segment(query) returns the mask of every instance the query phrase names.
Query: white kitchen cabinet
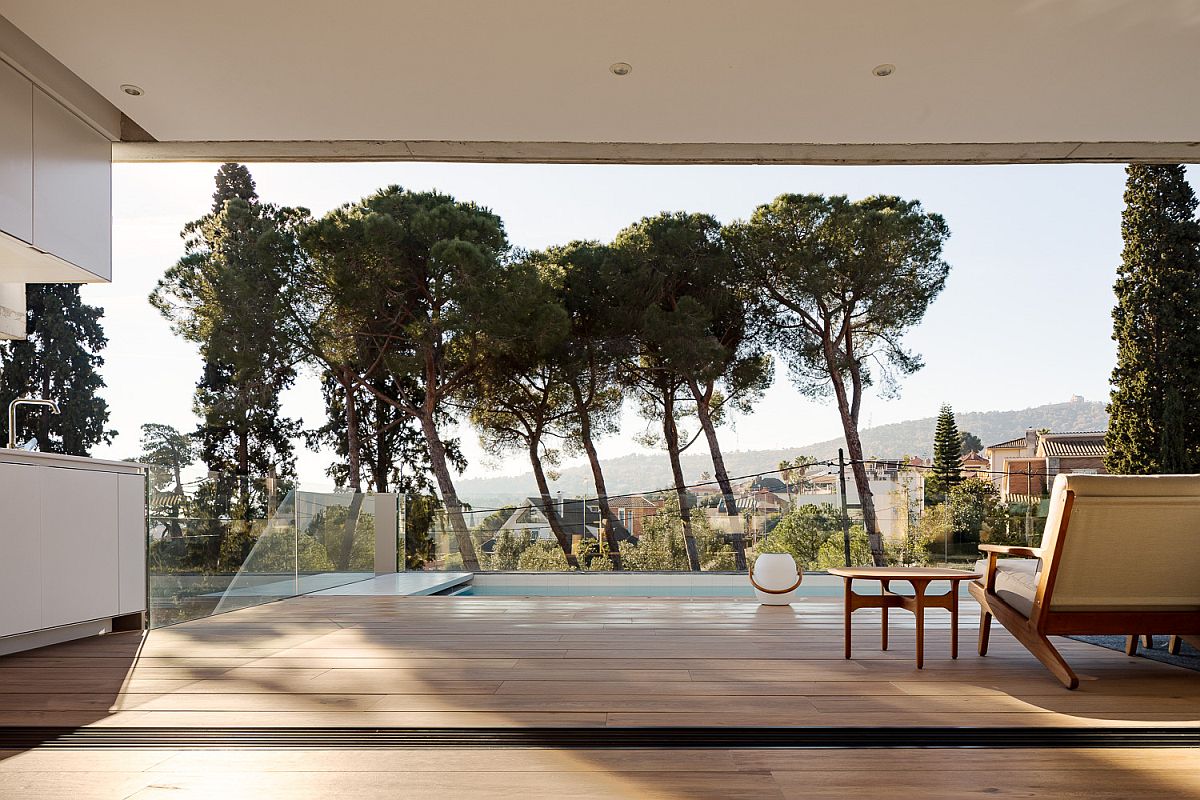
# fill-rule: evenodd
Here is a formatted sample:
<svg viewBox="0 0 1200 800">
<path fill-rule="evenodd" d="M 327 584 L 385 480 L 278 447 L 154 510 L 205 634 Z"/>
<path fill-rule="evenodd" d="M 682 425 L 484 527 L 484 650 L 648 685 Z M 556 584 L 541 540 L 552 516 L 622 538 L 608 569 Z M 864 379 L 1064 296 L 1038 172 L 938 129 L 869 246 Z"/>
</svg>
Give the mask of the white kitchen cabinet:
<svg viewBox="0 0 1200 800">
<path fill-rule="evenodd" d="M 39 468 L 42 486 L 42 627 L 53 627 L 80 621 L 118 615 L 119 605 L 118 538 L 118 476 L 112 473 L 73 469 Z"/>
<path fill-rule="evenodd" d="M 104 280 L 111 280 L 111 141 L 39 89 L 35 88 L 33 98 L 33 241 L 35 247 L 73 264 Z"/>
<path fill-rule="evenodd" d="M 16 450 L 0 449 L 0 655 L 114 629 L 136 630 L 145 608 L 146 500 L 144 467 L 139 464 Z"/>
<path fill-rule="evenodd" d="M 41 561 L 41 509 L 40 494 L 42 485 L 38 467 L 0 463 L 0 637 L 41 627 L 42 610 Z"/>
<path fill-rule="evenodd" d="M 32 243 L 33 229 L 33 83 L 5 63 L 0 62 L 0 230 L 26 243 Z"/>
<path fill-rule="evenodd" d="M 117 543 L 118 565 L 118 614 L 137 613 L 146 608 L 146 485 L 144 476 L 139 474 L 121 474 L 116 476 L 118 487 L 118 539 Z"/>
</svg>

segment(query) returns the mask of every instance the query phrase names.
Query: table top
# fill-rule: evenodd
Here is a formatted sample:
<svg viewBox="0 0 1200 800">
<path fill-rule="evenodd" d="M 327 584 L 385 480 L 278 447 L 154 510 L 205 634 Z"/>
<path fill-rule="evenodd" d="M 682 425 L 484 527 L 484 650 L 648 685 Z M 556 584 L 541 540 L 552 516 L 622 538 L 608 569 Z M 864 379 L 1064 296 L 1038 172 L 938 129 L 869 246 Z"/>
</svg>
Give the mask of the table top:
<svg viewBox="0 0 1200 800">
<path fill-rule="evenodd" d="M 967 580 L 982 577 L 981 573 L 964 570 L 926 567 L 834 567 L 827 569 L 828 573 L 846 578 L 884 580 L 932 579 L 935 580 Z"/>
</svg>

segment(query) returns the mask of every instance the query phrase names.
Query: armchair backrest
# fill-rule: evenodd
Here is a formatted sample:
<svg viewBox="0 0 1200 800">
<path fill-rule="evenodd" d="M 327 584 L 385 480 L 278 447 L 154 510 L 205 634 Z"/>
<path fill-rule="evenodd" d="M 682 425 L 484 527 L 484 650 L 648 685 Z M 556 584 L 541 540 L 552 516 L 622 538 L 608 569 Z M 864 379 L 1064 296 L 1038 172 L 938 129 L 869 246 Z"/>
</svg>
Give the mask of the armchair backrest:
<svg viewBox="0 0 1200 800">
<path fill-rule="evenodd" d="M 1200 475 L 1121 476 L 1059 474 L 1054 482 L 1046 528 L 1042 543 L 1044 558 L 1039 595 L 1045 595 L 1050 610 L 1155 609 L 1200 610 Z"/>
</svg>

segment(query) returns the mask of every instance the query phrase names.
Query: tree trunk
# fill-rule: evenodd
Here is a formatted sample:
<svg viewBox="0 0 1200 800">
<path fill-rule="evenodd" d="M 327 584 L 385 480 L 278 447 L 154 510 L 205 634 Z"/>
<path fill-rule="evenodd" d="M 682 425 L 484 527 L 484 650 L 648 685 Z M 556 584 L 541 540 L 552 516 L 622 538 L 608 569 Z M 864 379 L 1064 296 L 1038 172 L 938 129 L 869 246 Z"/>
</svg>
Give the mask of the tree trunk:
<svg viewBox="0 0 1200 800">
<path fill-rule="evenodd" d="M 356 494 L 362 492 L 361 471 L 361 446 L 358 415 L 357 400 L 353 375 L 349 367 L 344 367 L 339 381 L 345 393 L 345 406 L 347 429 L 348 487 Z"/>
<path fill-rule="evenodd" d="M 673 475 L 690 569 L 694 571 L 701 571 L 697 544 L 695 540 L 691 522 L 690 510 L 688 506 L 686 485 L 681 465 L 677 426 L 674 417 L 674 402 L 669 388 L 663 395 L 664 404 L 663 430 Z"/>
<path fill-rule="evenodd" d="M 732 488 L 711 415 L 710 402 L 711 396 L 701 391 L 697 382 L 693 381 L 689 383 L 696 405 L 698 418 L 707 440 L 714 468 L 715 477 L 724 496 L 727 515 L 734 519 L 739 517 Z M 736 525 L 731 535 L 735 556 L 735 567 L 738 571 L 747 569 L 744 535 L 740 525 Z"/>
<path fill-rule="evenodd" d="M 875 566 L 886 566 L 881 535 L 879 531 L 858 429 L 858 413 L 861 401 L 862 381 L 858 366 L 853 360 L 852 344 L 847 333 L 846 348 L 847 365 L 840 364 L 827 328 L 822 344 L 827 370 L 833 386 L 851 463 L 851 467 L 859 497 L 873 562 Z M 842 376 L 846 370 L 850 372 L 854 385 L 854 398 L 848 397 Z"/>
<path fill-rule="evenodd" d="M 424 411 L 418 415 L 429 452 L 430 462 L 463 561 L 464 570 L 479 571 L 479 563 L 450 473 L 444 444 L 440 440 L 431 411 Z"/>
<path fill-rule="evenodd" d="M 340 570 L 348 570 L 351 566 L 351 561 L 353 550 L 353 545 L 357 527 L 357 522 L 360 516 L 365 494 L 359 492 L 352 494 L 350 502 L 347 508 L 347 516 L 344 523 L 342 537 L 334 565 Z"/>
<path fill-rule="evenodd" d="M 850 457 L 852 470 L 861 505 L 865 528 L 868 536 L 869 544 L 875 566 L 885 566 L 886 562 L 883 551 L 882 537 L 878 527 L 876 514 L 866 466 L 863 460 L 863 452 L 857 425 L 853 424 L 847 415 L 843 414 L 842 418 L 848 453 Z"/>
<path fill-rule="evenodd" d="M 577 384 L 572 384 L 576 412 L 580 425 L 580 439 L 588 458 L 597 492 L 598 504 L 605 531 L 605 536 L 614 570 L 623 570 L 619 548 L 618 531 L 628 535 L 628 530 L 616 520 L 608 499 L 606 486 L 597 452 L 592 439 L 590 415 L 583 401 L 582 394 Z"/>
<path fill-rule="evenodd" d="M 248 433 L 244 427 L 238 434 L 237 456 L 238 460 L 238 482 L 241 508 L 247 522 L 250 522 L 249 477 Z M 243 417 L 243 427 L 248 423 Z"/>
<path fill-rule="evenodd" d="M 387 442 L 387 434 L 381 422 L 385 417 L 385 403 L 381 398 L 374 397 L 376 428 L 374 433 L 375 441 L 375 460 L 371 467 L 373 485 L 377 493 L 388 493 L 390 484 L 390 468 L 393 462 L 390 448 Z"/>
<path fill-rule="evenodd" d="M 361 475 L 361 445 L 358 418 L 357 400 L 351 372 L 347 366 L 342 373 L 342 384 L 346 394 L 347 449 L 349 474 L 348 484 L 352 494 L 344 523 L 342 540 L 336 563 L 337 567 L 343 571 L 349 568 L 358 521 L 363 503 Z"/>
<path fill-rule="evenodd" d="M 565 530 L 551 494 L 540 457 L 537 451 L 536 441 L 529 447 L 529 454 L 536 482 L 543 505 L 542 510 L 557 541 L 565 556 L 569 568 L 578 570 L 580 567 L 577 556 L 573 551 L 571 537 Z"/>
<path fill-rule="evenodd" d="M 35 437 L 38 443 L 38 449 L 44 452 L 52 452 L 54 447 L 50 439 L 50 414 L 44 410 L 38 416 L 35 431 Z M 42 379 L 41 398 L 51 399 L 49 370 L 45 369 Z M 15 431 L 13 437 L 15 442 L 17 438 Z M 66 452 L 68 448 L 64 446 L 62 451 Z"/>
</svg>

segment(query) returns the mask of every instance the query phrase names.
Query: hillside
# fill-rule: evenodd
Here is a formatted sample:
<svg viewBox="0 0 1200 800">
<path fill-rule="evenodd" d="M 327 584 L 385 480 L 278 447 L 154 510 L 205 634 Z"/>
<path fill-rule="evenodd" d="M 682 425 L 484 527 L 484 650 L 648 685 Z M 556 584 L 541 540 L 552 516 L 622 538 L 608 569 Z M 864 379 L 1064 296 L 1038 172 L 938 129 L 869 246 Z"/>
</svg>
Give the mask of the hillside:
<svg viewBox="0 0 1200 800">
<path fill-rule="evenodd" d="M 1101 402 L 1073 401 L 1010 411 L 956 412 L 959 430 L 973 432 L 987 445 L 1020 436 L 1030 427 L 1062 431 L 1104 430 L 1107 426 L 1105 404 Z M 861 432 L 867 457 L 891 458 L 906 455 L 930 456 L 936 418 L 930 417 L 869 428 Z M 604 463 L 605 478 L 611 495 L 661 488 L 670 485 L 670 470 L 665 454 L 630 454 Z M 844 446 L 843 439 L 837 439 L 780 449 L 725 452 L 725 460 L 731 476 L 738 476 L 774 469 L 781 460 L 806 455 L 822 459 L 836 458 L 837 449 Z M 531 474 L 458 481 L 459 496 L 477 508 L 493 507 L 509 503 L 536 491 Z M 595 494 L 589 467 L 583 465 L 563 469 L 552 489 L 569 497 Z M 699 481 L 702 473 L 711 472 L 711 462 L 702 442 L 696 444 L 696 451 L 684 456 L 683 465 L 688 481 Z"/>
</svg>

